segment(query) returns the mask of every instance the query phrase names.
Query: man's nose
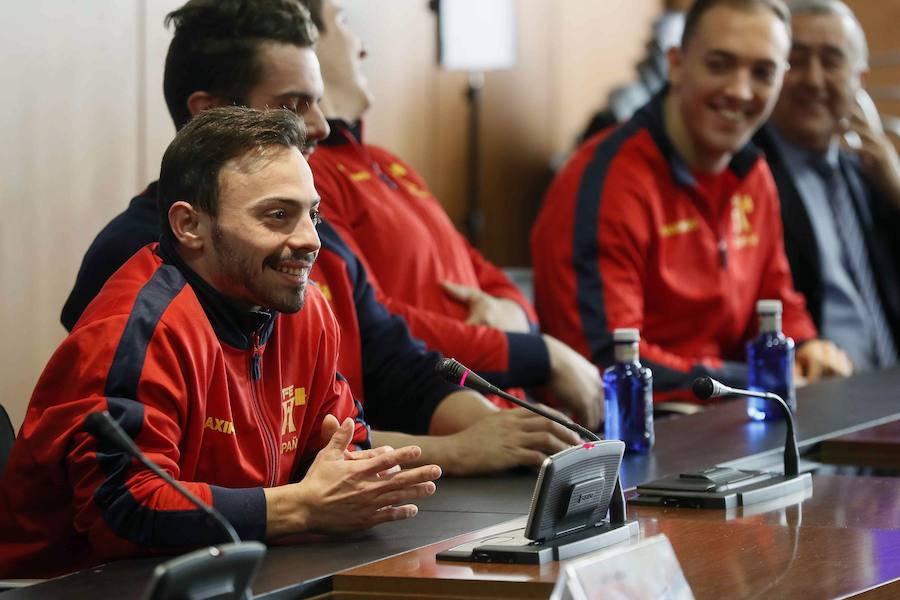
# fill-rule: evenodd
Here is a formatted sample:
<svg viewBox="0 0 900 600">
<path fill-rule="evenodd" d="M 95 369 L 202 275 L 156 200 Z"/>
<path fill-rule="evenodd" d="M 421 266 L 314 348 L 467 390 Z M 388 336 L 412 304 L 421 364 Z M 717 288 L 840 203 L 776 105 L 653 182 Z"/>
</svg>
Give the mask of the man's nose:
<svg viewBox="0 0 900 600">
<path fill-rule="evenodd" d="M 288 246 L 293 250 L 298 250 L 302 252 L 309 253 L 318 251 L 321 245 L 319 236 L 314 223 L 311 217 L 308 216 L 298 220 L 297 225 L 288 240 Z"/>
<path fill-rule="evenodd" d="M 752 76 L 748 69 L 740 68 L 736 69 L 728 84 L 726 90 L 729 95 L 740 100 L 749 100 L 753 98 L 752 80 Z"/>
<path fill-rule="evenodd" d="M 307 131 L 307 135 L 308 141 L 321 141 L 328 137 L 330 130 L 326 117 L 317 102 L 306 112 L 303 118 Z"/>
<path fill-rule="evenodd" d="M 825 72 L 820 59 L 816 56 L 812 56 L 806 63 L 801 71 L 803 82 L 809 85 L 822 86 L 825 80 Z"/>
</svg>

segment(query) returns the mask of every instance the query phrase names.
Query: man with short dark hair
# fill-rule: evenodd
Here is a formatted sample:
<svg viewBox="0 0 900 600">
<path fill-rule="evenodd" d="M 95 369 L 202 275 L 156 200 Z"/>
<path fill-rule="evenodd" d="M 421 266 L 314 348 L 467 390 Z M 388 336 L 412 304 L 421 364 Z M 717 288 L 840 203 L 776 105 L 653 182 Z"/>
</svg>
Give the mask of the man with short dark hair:
<svg viewBox="0 0 900 600">
<path fill-rule="evenodd" d="M 694 377 L 709 374 L 737 387 L 746 385 L 745 344 L 756 332 L 755 301 L 769 297 L 784 302 L 784 332 L 798 341 L 797 363 L 802 375 L 815 379 L 821 373 L 848 373 L 851 368 L 845 356 L 832 343 L 819 340 L 799 294 L 794 291 L 784 252 L 776 193 L 766 163 L 747 143 L 768 116 L 780 89 L 790 42 L 789 15 L 780 0 L 698 0 L 686 15 L 682 46 L 669 52 L 669 85 L 625 125 L 587 141 L 557 176 L 547 194 L 531 237 L 538 310 L 545 328 L 602 366 L 613 361 L 613 329 L 632 326 L 641 330 L 641 361 L 653 368 L 655 400 L 692 399 L 689 390 Z"/>
<path fill-rule="evenodd" d="M 500 412 L 481 395 L 442 381 L 433 371 L 440 356 L 411 338 L 403 319 L 390 315 L 378 301 L 361 263 L 328 222 L 317 227 L 323 249 L 310 277 L 320 286 L 342 329 L 339 371 L 348 379 L 355 397 L 363 403 L 376 445 L 419 445 L 422 450 L 421 462 L 437 462 L 448 474 L 467 475 L 490 472 L 521 465 L 540 465 L 546 456 L 580 441 L 572 432 L 522 408 Z M 166 18 L 175 25 L 175 35 L 169 50 L 164 78 L 168 106 L 176 127 L 184 125 L 186 117 L 217 105 L 244 104 L 257 108 L 286 106 L 311 124 L 304 152 L 307 157 L 329 130 L 318 104 L 324 91 L 317 58 L 310 44 L 317 38 L 306 9 L 293 0 L 193 0 Z M 152 184 L 100 233 L 87 253 L 63 315 L 63 322 L 70 328 L 110 274 L 142 246 L 159 239 L 160 222 L 156 215 L 156 184 Z"/>
<path fill-rule="evenodd" d="M 291 109 L 303 118 L 307 131 L 308 147 L 303 150 L 308 157 L 317 141 L 328 134 L 328 126 L 319 107 L 323 86 L 314 49 L 317 35 L 306 11 L 294 0 L 260 0 L 255 2 L 194 0 L 168 15 L 165 22 L 175 27 L 167 57 L 163 85 L 167 107 L 178 130 L 194 115 L 211 106 L 234 105 Z M 117 268 L 147 243 L 158 239 L 160 222 L 155 214 L 155 204 L 138 200 L 142 198 L 155 199 L 156 187 L 153 183 L 133 201 L 130 208 L 102 230 L 86 253 L 74 287 L 63 308 L 61 322 L 70 331 L 80 315 Z"/>
<path fill-rule="evenodd" d="M 786 250 L 797 289 L 804 294 L 811 314 L 819 330 L 846 350 L 859 371 L 895 365 L 900 333 L 900 244 L 896 235 L 900 227 L 900 158 L 882 129 L 879 116 L 861 86 L 867 75 L 868 51 L 864 31 L 850 9 L 841 0 L 797 0 L 791 2 L 793 38 L 790 61 L 782 92 L 769 122 L 754 139 L 765 151 L 780 194 Z"/>
<path fill-rule="evenodd" d="M 345 381 L 337 373 L 339 327 L 320 292 L 306 283 L 320 246 L 316 230 L 319 199 L 301 149 L 304 144 L 302 122 L 292 113 L 228 107 L 210 110 L 181 129 L 162 159 L 158 201 L 167 225 L 159 243 L 144 247 L 116 272 L 50 360 L 38 383 L 0 485 L 0 561 L 3 577 L 48 576 L 131 555 L 177 549 L 220 541 L 220 532 L 170 486 L 106 440 L 93 438 L 80 428 L 86 414 L 107 409 L 143 452 L 201 499 L 219 509 L 243 539 L 271 540 L 301 532 L 342 533 L 416 515 L 416 507 L 403 502 L 433 493 L 441 470 L 434 465 L 383 474 L 420 457 L 419 447 L 369 449 L 368 433 Z"/>
</svg>

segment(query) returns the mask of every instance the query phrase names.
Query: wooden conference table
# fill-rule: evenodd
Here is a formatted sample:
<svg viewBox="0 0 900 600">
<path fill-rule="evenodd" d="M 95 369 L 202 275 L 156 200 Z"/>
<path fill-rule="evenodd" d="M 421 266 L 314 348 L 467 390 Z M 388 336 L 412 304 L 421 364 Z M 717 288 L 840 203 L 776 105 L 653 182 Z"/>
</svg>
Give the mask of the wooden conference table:
<svg viewBox="0 0 900 600">
<path fill-rule="evenodd" d="M 815 476 L 812 497 L 792 503 L 731 512 L 629 507 L 629 517 L 638 519 L 644 536 L 662 532 L 668 536 L 696 597 L 835 597 L 864 593 L 866 598 L 900 597 L 900 589 L 892 582 L 900 576 L 900 479 L 831 477 Z M 364 598 L 379 590 L 383 597 L 415 597 L 429 592 L 447 598 L 477 593 L 483 597 L 548 597 L 560 565 L 537 567 L 435 562 L 434 552 L 485 533 L 527 513 L 534 482 L 534 474 L 512 474 L 504 476 L 439 481 L 438 493 L 420 503 L 420 514 L 413 520 L 382 525 L 360 538 L 270 548 L 252 592 L 266 598 L 328 597 Z M 625 489 L 659 477 L 717 464 L 753 468 L 780 463 L 785 429 L 782 423 L 749 423 L 740 401 L 713 407 L 703 413 L 659 422 L 654 450 L 643 456 L 626 455 L 620 472 Z M 816 385 L 798 391 L 798 434 L 801 450 L 810 449 L 824 440 L 900 420 L 900 368 Z M 159 558 L 117 562 L 7 593 L 3 598 L 82 598 L 138 596 Z"/>
<path fill-rule="evenodd" d="M 831 464 L 863 466 L 900 471 L 900 420 L 823 441 L 819 451 L 820 460 Z"/>
<path fill-rule="evenodd" d="M 900 479 L 814 476 L 814 493 L 806 499 L 792 499 L 791 503 L 726 511 L 631 507 L 629 517 L 638 519 L 642 539 L 662 532 L 669 538 L 688 584 L 697 600 L 728 598 L 836 598 L 866 592 L 866 598 L 900 598 Z M 460 563 L 435 560 L 435 553 L 486 533 L 498 534 L 509 527 L 500 524 L 476 536 L 471 534 L 340 573 L 333 577 L 333 591 L 320 597 L 338 600 L 374 598 L 547 598 L 551 593 L 562 563 L 552 563 L 542 566 Z"/>
</svg>

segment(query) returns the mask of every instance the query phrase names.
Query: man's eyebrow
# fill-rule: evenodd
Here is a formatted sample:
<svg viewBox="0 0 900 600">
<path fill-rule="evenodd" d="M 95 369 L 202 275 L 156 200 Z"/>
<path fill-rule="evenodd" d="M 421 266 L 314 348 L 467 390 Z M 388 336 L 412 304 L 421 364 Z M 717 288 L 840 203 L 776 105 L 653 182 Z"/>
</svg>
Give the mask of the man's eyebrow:
<svg viewBox="0 0 900 600">
<path fill-rule="evenodd" d="M 318 102 L 321 98 L 314 95 L 306 92 L 296 91 L 289 91 L 279 95 L 279 97 L 284 98 L 289 98 L 296 99 L 312 103 Z"/>
<path fill-rule="evenodd" d="M 822 50 L 831 54 L 836 54 L 842 56 L 847 56 L 847 54 L 842 46 L 831 44 L 825 44 L 822 46 Z"/>
<path fill-rule="evenodd" d="M 848 56 L 844 48 L 838 45 L 832 44 L 822 44 L 818 45 L 801 42 L 794 42 L 791 47 L 791 51 L 812 52 L 821 52 L 840 56 L 844 58 Z"/>
<path fill-rule="evenodd" d="M 712 48 L 706 51 L 706 56 L 711 57 L 734 59 L 737 58 L 735 54 L 731 52 L 721 49 Z"/>
<path fill-rule="evenodd" d="M 766 66 L 777 67 L 779 63 L 777 61 L 767 57 L 763 58 L 753 58 L 745 59 L 729 51 L 721 49 L 711 49 L 706 52 L 706 58 L 719 58 L 737 62 L 742 62 L 745 60 L 750 63 L 757 66 Z"/>
<path fill-rule="evenodd" d="M 260 198 L 256 203 L 257 206 L 262 207 L 266 207 L 274 205 L 285 204 L 300 207 L 306 202 L 291 197 L 275 196 Z M 312 208 L 318 207 L 321 201 L 321 198 L 317 196 L 309 203 Z"/>
</svg>

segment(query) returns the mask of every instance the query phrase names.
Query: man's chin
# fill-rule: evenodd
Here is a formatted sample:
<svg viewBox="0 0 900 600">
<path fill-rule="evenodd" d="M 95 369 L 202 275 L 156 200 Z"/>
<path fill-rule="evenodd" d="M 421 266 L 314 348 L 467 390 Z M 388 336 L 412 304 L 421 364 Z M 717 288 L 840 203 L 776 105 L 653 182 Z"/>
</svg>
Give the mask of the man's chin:
<svg viewBox="0 0 900 600">
<path fill-rule="evenodd" d="M 305 290 L 296 295 L 286 298 L 273 299 L 274 301 L 270 303 L 269 308 L 278 312 L 286 314 L 292 314 L 298 312 L 303 308 L 305 301 Z"/>
</svg>

